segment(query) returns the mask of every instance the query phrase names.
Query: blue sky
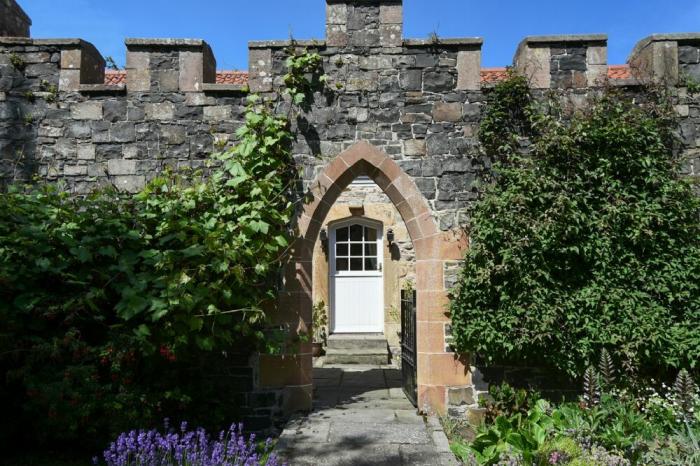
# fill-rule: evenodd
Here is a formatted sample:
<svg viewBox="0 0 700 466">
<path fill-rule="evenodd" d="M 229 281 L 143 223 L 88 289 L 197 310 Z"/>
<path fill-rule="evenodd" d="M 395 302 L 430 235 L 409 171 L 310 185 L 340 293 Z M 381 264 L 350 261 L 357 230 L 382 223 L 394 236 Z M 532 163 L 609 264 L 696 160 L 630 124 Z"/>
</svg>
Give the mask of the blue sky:
<svg viewBox="0 0 700 466">
<path fill-rule="evenodd" d="M 93 42 L 104 56 L 111 56 L 121 65 L 125 62 L 124 37 L 185 37 L 205 39 L 213 48 L 219 69 L 247 69 L 247 40 L 286 39 L 291 34 L 297 39 L 324 38 L 325 0 L 22 0 L 18 1 L 33 20 L 32 33 L 33 37 L 78 37 Z M 609 64 L 624 63 L 633 46 L 640 39 L 655 32 L 690 32 L 700 30 L 700 0 L 404 0 L 404 36 L 410 38 L 425 38 L 435 30 L 440 37 L 458 37 L 481 36 L 484 40 L 482 66 L 504 66 L 510 64 L 518 42 L 527 35 L 574 33 L 607 33 L 609 37 Z"/>
</svg>

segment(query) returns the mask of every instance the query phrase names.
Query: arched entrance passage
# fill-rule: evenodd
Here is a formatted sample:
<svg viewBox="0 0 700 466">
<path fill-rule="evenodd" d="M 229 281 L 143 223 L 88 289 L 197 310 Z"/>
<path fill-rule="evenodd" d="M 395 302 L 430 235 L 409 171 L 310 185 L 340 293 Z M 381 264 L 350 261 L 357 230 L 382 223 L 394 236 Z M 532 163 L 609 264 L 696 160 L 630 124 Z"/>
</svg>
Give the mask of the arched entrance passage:
<svg viewBox="0 0 700 466">
<path fill-rule="evenodd" d="M 277 322 L 306 333 L 311 330 L 313 277 L 312 269 L 313 249 L 330 208 L 346 187 L 358 176 L 369 176 L 387 195 L 402 217 L 414 246 L 416 255 L 417 328 L 417 377 L 419 410 L 444 412 L 448 399 L 448 388 L 468 387 L 471 382 L 467 366 L 453 353 L 446 351 L 445 332 L 450 322 L 446 312 L 448 300 L 443 277 L 445 262 L 462 259 L 466 245 L 464 237 L 439 230 L 426 201 L 414 182 L 389 156 L 366 141 L 357 143 L 333 159 L 318 176 L 310 187 L 304 207 L 297 220 L 297 236 L 284 275 L 284 291 L 280 294 L 279 308 L 275 316 Z M 263 387 L 284 388 L 284 410 L 289 411 L 310 409 L 312 401 L 312 358 L 309 344 L 301 344 L 301 352 L 283 357 L 262 357 L 260 367 L 260 382 Z"/>
</svg>

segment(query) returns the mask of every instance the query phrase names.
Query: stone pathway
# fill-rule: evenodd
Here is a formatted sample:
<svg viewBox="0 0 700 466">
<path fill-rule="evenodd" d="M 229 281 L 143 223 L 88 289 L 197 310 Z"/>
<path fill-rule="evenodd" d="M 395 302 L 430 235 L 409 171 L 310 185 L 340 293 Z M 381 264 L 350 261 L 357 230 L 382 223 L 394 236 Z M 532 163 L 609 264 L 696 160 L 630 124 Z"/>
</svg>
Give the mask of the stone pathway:
<svg viewBox="0 0 700 466">
<path fill-rule="evenodd" d="M 424 418 L 416 414 L 416 410 L 406 398 L 401 388 L 401 372 L 390 366 L 338 366 L 319 367 L 314 369 L 314 411 L 308 415 L 290 421 L 279 439 L 276 452 L 292 466 L 301 465 L 357 466 L 372 465 L 455 465 L 459 464 L 450 450 L 448 442 L 437 418 Z"/>
</svg>

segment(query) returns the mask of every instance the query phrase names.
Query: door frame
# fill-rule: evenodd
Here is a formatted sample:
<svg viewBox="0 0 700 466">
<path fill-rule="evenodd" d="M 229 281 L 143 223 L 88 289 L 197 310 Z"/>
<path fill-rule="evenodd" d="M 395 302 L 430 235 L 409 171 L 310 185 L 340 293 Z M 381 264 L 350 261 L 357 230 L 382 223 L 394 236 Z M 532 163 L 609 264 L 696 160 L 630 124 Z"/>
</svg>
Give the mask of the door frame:
<svg viewBox="0 0 700 466">
<path fill-rule="evenodd" d="M 364 217 L 352 217 L 334 221 L 328 224 L 328 246 L 329 256 L 328 271 L 329 275 L 328 279 L 329 287 L 329 333 L 356 333 L 354 332 L 334 332 L 336 311 L 335 308 L 335 282 L 336 272 L 335 268 L 336 238 L 336 233 L 337 229 L 356 224 L 377 229 L 377 260 L 379 271 L 375 272 L 356 271 L 341 275 L 348 277 L 356 276 L 361 277 L 379 277 L 380 282 L 379 293 L 379 327 L 380 329 L 378 333 L 384 333 L 385 322 L 384 295 L 385 276 L 384 271 L 384 227 L 381 221 L 376 220 Z"/>
</svg>

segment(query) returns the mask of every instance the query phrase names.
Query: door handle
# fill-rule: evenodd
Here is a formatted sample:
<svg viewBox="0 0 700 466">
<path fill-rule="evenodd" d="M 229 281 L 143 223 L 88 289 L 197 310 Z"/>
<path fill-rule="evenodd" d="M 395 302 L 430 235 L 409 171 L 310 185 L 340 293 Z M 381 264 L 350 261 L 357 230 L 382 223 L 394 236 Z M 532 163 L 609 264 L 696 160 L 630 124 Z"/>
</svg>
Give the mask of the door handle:
<svg viewBox="0 0 700 466">
<path fill-rule="evenodd" d="M 382 265 L 382 263 L 379 263 L 378 266 L 378 271 L 380 271 L 381 272 L 383 268 Z"/>
</svg>

